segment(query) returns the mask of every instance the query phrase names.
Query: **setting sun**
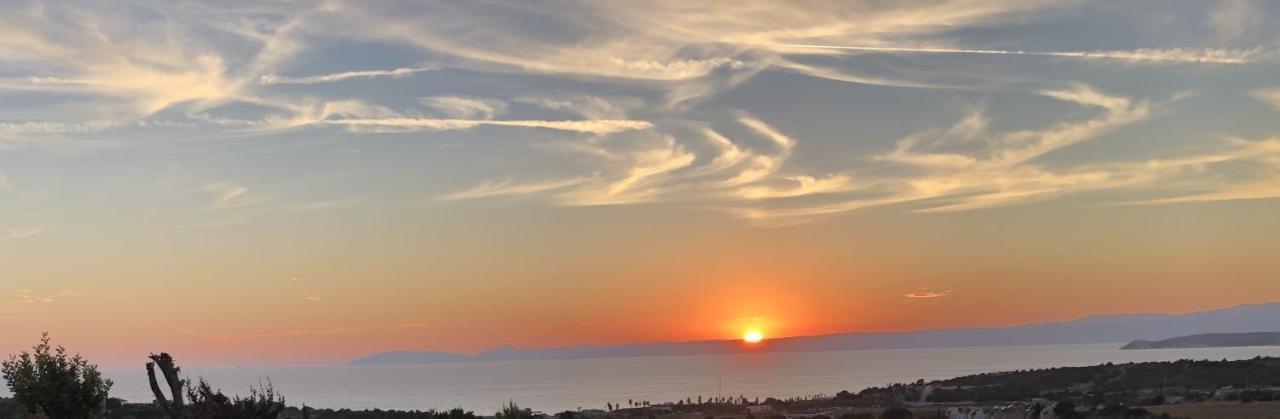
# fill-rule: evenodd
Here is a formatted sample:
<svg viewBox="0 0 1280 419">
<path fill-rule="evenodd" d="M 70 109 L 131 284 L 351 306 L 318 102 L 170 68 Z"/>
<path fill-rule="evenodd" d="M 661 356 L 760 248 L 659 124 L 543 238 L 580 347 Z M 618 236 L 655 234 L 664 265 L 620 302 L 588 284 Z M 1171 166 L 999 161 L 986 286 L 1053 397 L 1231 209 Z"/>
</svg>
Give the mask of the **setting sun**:
<svg viewBox="0 0 1280 419">
<path fill-rule="evenodd" d="M 743 337 L 743 341 L 747 343 L 758 343 L 760 342 L 765 338 L 762 332 L 758 330 L 751 330 L 744 333 Z"/>
</svg>

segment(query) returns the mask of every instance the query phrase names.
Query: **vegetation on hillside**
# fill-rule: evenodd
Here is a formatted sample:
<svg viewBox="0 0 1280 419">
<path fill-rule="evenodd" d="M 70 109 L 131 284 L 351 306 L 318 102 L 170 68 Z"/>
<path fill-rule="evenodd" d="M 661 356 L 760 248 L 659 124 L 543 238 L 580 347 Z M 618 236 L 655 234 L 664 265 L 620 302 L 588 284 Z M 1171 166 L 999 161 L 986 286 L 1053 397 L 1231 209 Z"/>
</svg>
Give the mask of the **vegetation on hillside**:
<svg viewBox="0 0 1280 419">
<path fill-rule="evenodd" d="M 1131 396 L 1153 388 L 1207 397 L 1224 388 L 1240 389 L 1247 388 L 1280 386 L 1280 358 L 1255 358 L 1247 360 L 1232 361 L 1182 360 L 1178 361 L 1116 364 L 1110 363 L 1094 366 L 1057 368 L 981 374 L 930 382 L 934 388 L 928 397 L 928 401 L 941 402 L 972 401 L 980 402 L 1024 400 L 1035 397 L 1063 398 L 1090 395 L 1103 399 Z"/>
</svg>

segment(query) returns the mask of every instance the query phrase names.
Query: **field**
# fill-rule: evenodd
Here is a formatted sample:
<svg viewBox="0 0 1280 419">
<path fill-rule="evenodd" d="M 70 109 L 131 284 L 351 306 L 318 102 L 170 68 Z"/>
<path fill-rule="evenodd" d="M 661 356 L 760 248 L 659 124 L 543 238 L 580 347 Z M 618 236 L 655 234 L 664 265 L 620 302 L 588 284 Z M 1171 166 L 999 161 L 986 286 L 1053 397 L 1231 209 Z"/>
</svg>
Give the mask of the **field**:
<svg viewBox="0 0 1280 419">
<path fill-rule="evenodd" d="M 1173 417 L 1196 419 L 1230 418 L 1237 419 L 1280 419 L 1280 402 L 1265 402 L 1243 403 L 1231 401 L 1211 401 L 1199 403 L 1157 406 L 1149 406 L 1145 408 L 1155 414 L 1167 413 Z"/>
</svg>

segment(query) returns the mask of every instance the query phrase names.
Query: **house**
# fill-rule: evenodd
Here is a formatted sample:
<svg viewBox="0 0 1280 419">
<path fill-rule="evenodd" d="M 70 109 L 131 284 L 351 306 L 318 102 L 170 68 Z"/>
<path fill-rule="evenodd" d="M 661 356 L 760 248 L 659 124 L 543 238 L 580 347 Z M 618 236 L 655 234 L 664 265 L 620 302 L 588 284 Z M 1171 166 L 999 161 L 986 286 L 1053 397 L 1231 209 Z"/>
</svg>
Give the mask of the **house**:
<svg viewBox="0 0 1280 419">
<path fill-rule="evenodd" d="M 947 419 L 1025 419 L 1030 409 L 1021 402 L 1002 406 L 954 406 L 947 409 L 945 413 Z"/>
<path fill-rule="evenodd" d="M 954 406 L 948 408 L 945 413 L 947 419 L 989 419 L 985 411 L 981 407 L 967 406 Z"/>
</svg>

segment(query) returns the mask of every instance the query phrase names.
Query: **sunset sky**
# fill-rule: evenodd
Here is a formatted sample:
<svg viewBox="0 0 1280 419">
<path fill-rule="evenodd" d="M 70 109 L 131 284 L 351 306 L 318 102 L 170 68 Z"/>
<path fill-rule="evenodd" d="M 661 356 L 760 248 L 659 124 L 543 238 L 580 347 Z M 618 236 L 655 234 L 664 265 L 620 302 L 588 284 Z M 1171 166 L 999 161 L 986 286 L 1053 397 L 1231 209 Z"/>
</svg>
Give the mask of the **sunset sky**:
<svg viewBox="0 0 1280 419">
<path fill-rule="evenodd" d="M 0 354 L 30 347 L 46 329 L 59 342 L 107 366 L 138 364 L 148 352 L 169 351 L 192 365 L 330 363 L 392 348 L 476 352 L 502 344 L 529 347 L 734 337 L 758 327 L 767 337 L 1057 321 L 1096 313 L 1183 312 L 1280 299 L 1280 27 L 1275 1 L 867 1 L 863 2 L 457 1 L 165 1 L 81 2 L 4 1 L 0 22 Z"/>
</svg>

